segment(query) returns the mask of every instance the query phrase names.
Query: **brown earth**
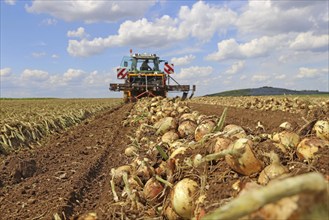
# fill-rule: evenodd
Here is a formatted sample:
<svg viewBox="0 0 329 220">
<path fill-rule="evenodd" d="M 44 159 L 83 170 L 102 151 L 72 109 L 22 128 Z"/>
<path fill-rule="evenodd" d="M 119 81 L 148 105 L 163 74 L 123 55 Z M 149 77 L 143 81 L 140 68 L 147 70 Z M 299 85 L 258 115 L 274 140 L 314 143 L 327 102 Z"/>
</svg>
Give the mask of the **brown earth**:
<svg viewBox="0 0 329 220">
<path fill-rule="evenodd" d="M 36 147 L 30 150 L 26 150 L 1 158 L 0 169 L 0 219 L 52 219 L 56 213 L 63 219 L 77 219 L 81 214 L 95 211 L 100 219 L 121 219 L 119 206 L 115 206 L 110 186 L 111 177 L 110 173 L 111 169 L 130 162 L 124 153 L 124 149 L 131 142 L 127 136 L 134 134 L 134 127 L 123 127 L 122 122 L 133 105 L 123 105 L 118 109 L 108 111 L 62 133 L 54 135 L 44 142 L 41 147 Z M 252 110 L 247 110 L 230 107 L 228 109 L 226 123 L 233 123 L 242 126 L 250 134 L 257 134 L 265 132 L 255 126 L 259 122 L 263 125 L 267 134 L 278 130 L 278 126 L 285 121 L 291 122 L 295 129 L 302 127 L 306 123 L 300 115 L 282 112 L 264 112 Z M 235 193 L 232 188 L 232 184 L 238 180 L 245 181 L 256 177 L 242 177 L 230 170 L 224 161 L 220 161 L 208 171 L 208 179 L 209 189 L 207 189 L 208 201 L 205 205 L 205 211 L 213 210 Z M 321 155 L 313 164 L 305 165 L 294 155 L 287 156 L 279 155 L 283 165 L 300 167 L 297 171 L 301 173 L 316 170 L 329 176 L 328 155 L 328 150 L 321 149 Z M 199 111 L 204 114 L 210 114 L 221 115 L 224 107 L 211 105 L 191 104 L 192 109 Z M 259 157 L 263 149 L 275 149 L 273 145 L 265 141 L 255 147 Z M 142 215 L 136 211 L 135 218 Z"/>
</svg>

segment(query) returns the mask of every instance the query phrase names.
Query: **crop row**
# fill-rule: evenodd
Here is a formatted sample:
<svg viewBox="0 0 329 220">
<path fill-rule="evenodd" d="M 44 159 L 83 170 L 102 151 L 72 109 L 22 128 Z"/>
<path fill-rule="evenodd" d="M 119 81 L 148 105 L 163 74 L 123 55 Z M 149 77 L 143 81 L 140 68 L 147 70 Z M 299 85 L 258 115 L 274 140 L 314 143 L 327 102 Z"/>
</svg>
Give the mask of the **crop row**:
<svg viewBox="0 0 329 220">
<path fill-rule="evenodd" d="M 266 111 L 276 111 L 276 110 L 293 113 L 304 113 L 307 115 L 314 115 L 315 112 L 320 110 L 325 115 L 329 115 L 329 97 L 316 97 L 300 96 L 302 97 L 294 96 L 256 96 L 251 96 L 249 97 L 200 97 L 192 99 L 192 102 L 199 103 L 219 105 L 227 106 L 236 107 L 247 109 L 252 109 Z"/>
<path fill-rule="evenodd" d="M 232 219 L 290 219 L 294 216 L 298 219 L 314 219 L 317 214 L 319 219 L 327 215 L 328 195 L 326 191 L 327 183 L 324 176 L 319 172 L 311 172 L 310 166 L 318 163 L 328 149 L 329 143 L 329 121 L 324 119 L 317 121 L 313 126 L 309 128 L 312 133 L 308 136 L 304 136 L 293 131 L 289 122 L 282 123 L 276 132 L 257 135 L 243 130 L 243 125 L 229 124 L 225 123 L 227 108 L 222 112 L 222 117 L 204 115 L 191 109 L 187 102 L 176 99 L 165 99 L 158 97 L 139 100 L 129 114 L 122 125 L 137 128 L 134 135 L 130 137 L 131 143 L 124 151 L 125 155 L 131 158 L 130 163 L 111 169 L 112 180 L 110 182 L 114 202 L 110 205 L 121 213 L 121 217 L 127 219 Z M 301 203 L 305 192 L 309 193 L 306 198 L 315 203 L 307 205 L 307 209 Z"/>
<path fill-rule="evenodd" d="M 34 100 L 1 100 L 0 119 L 0 154 L 7 154 L 22 147 L 32 147 L 32 143 L 37 143 L 45 136 L 65 129 L 73 125 L 79 124 L 83 120 L 89 117 L 95 113 L 105 109 L 112 108 L 120 103 L 120 99 L 39 99 Z"/>
</svg>

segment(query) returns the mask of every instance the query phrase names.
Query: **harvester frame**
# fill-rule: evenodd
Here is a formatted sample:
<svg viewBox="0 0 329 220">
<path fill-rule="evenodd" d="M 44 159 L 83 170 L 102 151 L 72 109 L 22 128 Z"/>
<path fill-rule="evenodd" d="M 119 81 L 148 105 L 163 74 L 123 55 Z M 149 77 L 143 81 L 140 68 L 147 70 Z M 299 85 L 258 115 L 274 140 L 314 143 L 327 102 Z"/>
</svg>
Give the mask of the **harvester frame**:
<svg viewBox="0 0 329 220">
<path fill-rule="evenodd" d="M 110 83 L 109 89 L 112 91 L 123 91 L 124 95 L 124 102 L 135 101 L 143 97 L 149 97 L 158 96 L 167 97 L 167 92 L 183 92 L 182 99 L 186 99 L 190 90 L 192 92 L 189 98 L 193 97 L 196 87 L 194 84 L 191 89 L 189 85 L 181 85 L 171 76 L 174 72 L 173 64 L 169 64 L 166 60 L 160 60 L 156 54 L 130 54 L 132 55 L 123 57 L 120 67 L 117 68 L 117 78 L 124 80 L 124 83 Z M 164 61 L 164 71 L 160 70 L 160 64 Z M 171 80 L 176 85 L 170 85 Z M 149 64 L 153 65 L 153 67 L 148 66 Z M 142 61 L 144 64 L 139 65 Z M 144 62 L 147 67 L 145 69 Z"/>
</svg>

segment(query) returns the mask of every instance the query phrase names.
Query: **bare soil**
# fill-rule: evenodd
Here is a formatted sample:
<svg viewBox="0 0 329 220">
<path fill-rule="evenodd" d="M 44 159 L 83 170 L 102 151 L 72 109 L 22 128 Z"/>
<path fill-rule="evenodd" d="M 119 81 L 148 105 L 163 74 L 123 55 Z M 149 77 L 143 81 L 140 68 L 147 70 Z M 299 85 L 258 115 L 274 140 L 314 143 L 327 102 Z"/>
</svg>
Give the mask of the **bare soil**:
<svg viewBox="0 0 329 220">
<path fill-rule="evenodd" d="M 41 147 L 21 151 L 6 157 L 1 157 L 0 170 L 0 219 L 52 219 L 55 212 L 63 219 L 76 219 L 83 214 L 95 211 L 100 219 L 120 219 L 120 212 L 112 205 L 114 201 L 110 187 L 111 169 L 131 162 L 124 154 L 124 150 L 131 140 L 126 136 L 134 134 L 134 127 L 124 127 L 122 123 L 133 104 L 128 104 L 114 110 L 110 110 L 64 132 L 52 136 L 42 143 Z M 232 123 L 243 126 L 250 134 L 278 131 L 278 126 L 283 122 L 288 121 L 297 129 L 303 126 L 305 122 L 300 115 L 282 112 L 264 112 L 228 107 L 226 124 Z M 208 180 L 209 188 L 207 192 L 209 202 L 205 206 L 206 211 L 212 210 L 234 194 L 232 184 L 238 180 L 243 182 L 257 177 L 243 177 L 233 172 L 223 161 L 220 161 L 208 171 Z M 287 156 L 280 155 L 283 165 L 299 167 L 298 172 L 302 173 L 315 170 L 329 176 L 329 167 L 328 163 L 329 155 L 328 149 L 322 149 L 318 155 L 322 155 L 311 164 L 301 163 L 295 155 Z M 220 115 L 225 107 L 211 105 L 191 104 L 192 109 L 199 111 L 204 114 L 214 115 Z M 258 156 L 262 156 L 263 149 L 277 149 L 270 143 L 265 141 L 256 146 Z M 264 126 L 265 131 L 256 127 L 259 121 Z"/>
</svg>

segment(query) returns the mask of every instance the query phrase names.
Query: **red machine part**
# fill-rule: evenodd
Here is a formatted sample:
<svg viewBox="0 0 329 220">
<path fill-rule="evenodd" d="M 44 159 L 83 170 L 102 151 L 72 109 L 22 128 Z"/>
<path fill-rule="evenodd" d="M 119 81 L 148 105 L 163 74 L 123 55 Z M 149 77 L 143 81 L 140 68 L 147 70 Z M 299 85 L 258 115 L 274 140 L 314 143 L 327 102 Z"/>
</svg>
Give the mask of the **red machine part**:
<svg viewBox="0 0 329 220">
<path fill-rule="evenodd" d="M 128 73 L 128 69 L 126 68 L 117 68 L 117 77 L 118 79 L 122 79 L 126 78 Z"/>
<path fill-rule="evenodd" d="M 173 74 L 174 72 L 174 64 L 170 64 L 166 63 L 164 65 L 164 72 L 167 74 Z"/>
</svg>

